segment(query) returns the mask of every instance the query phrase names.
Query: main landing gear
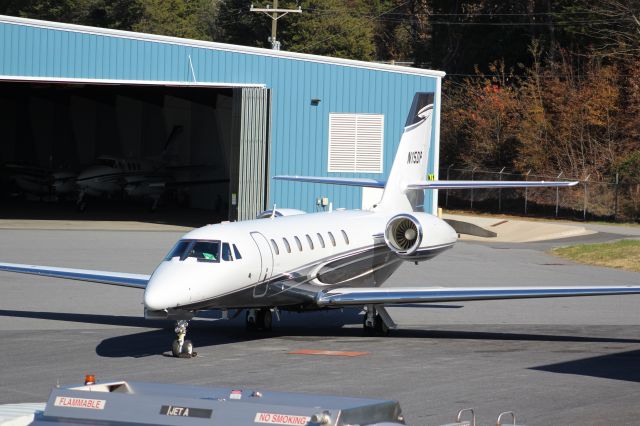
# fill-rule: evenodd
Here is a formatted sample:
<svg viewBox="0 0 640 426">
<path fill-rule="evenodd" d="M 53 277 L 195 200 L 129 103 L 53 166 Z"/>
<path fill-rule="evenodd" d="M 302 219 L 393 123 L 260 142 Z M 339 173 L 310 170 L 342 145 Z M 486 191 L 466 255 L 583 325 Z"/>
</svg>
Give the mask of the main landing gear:
<svg viewBox="0 0 640 426">
<path fill-rule="evenodd" d="M 196 353 L 193 350 L 193 346 L 190 340 L 185 340 L 188 324 L 188 320 L 178 320 L 176 323 L 175 331 L 177 338 L 172 345 L 172 355 L 175 357 L 184 358 L 188 358 L 195 357 Z"/>
<path fill-rule="evenodd" d="M 249 331 L 271 331 L 273 318 L 271 309 L 267 308 L 261 308 L 259 309 L 248 309 L 246 313 L 246 329 Z"/>
<path fill-rule="evenodd" d="M 374 335 L 387 336 L 390 332 L 391 329 L 395 329 L 397 326 L 383 306 L 379 305 L 365 305 L 365 313 L 363 323 L 364 332 L 368 335 Z"/>
</svg>

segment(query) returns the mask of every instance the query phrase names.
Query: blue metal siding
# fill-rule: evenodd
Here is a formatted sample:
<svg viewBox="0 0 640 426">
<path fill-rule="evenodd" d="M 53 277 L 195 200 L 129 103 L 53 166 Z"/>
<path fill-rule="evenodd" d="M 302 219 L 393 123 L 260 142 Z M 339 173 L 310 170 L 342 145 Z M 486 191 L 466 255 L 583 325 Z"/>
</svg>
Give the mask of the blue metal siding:
<svg viewBox="0 0 640 426">
<path fill-rule="evenodd" d="M 130 80 L 192 81 L 189 56 L 198 82 L 265 84 L 272 92 L 272 149 L 270 161 L 270 175 L 289 174 L 327 176 L 328 128 L 329 113 L 336 112 L 383 114 L 385 126 L 384 139 L 384 174 L 358 174 L 336 173 L 330 175 L 385 178 L 389 171 L 415 91 L 436 91 L 437 78 L 292 59 L 205 48 L 32 26 L 0 22 L 0 74 L 18 76 Z M 329 196 L 335 207 L 359 208 L 361 204 L 361 189 L 285 182 L 271 182 L 270 201 L 280 206 L 314 211 L 316 196 Z M 321 99 L 319 106 L 310 105 L 313 98 Z M 430 200 L 424 208 L 431 209 Z M 436 141 L 432 140 L 431 153 Z"/>
</svg>

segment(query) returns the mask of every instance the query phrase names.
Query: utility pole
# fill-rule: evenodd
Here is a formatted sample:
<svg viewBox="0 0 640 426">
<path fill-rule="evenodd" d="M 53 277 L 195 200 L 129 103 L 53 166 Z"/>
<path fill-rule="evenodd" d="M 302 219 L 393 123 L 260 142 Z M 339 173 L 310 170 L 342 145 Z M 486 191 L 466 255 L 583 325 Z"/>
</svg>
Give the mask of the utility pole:
<svg viewBox="0 0 640 426">
<path fill-rule="evenodd" d="M 280 50 L 280 42 L 276 39 L 277 25 L 277 21 L 282 17 L 290 13 L 302 13 L 301 7 L 299 5 L 297 9 L 278 9 L 278 0 L 273 0 L 273 9 L 268 4 L 266 8 L 254 8 L 252 3 L 250 10 L 252 12 L 259 12 L 263 13 L 272 19 L 271 37 L 267 40 L 271 42 L 272 50 Z"/>
</svg>

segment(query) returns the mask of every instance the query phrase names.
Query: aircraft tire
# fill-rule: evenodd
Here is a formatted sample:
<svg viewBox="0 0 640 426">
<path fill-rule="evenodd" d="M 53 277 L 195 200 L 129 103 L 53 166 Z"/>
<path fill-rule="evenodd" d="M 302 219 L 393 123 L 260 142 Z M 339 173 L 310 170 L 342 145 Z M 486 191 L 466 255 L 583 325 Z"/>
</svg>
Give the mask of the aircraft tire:
<svg viewBox="0 0 640 426">
<path fill-rule="evenodd" d="M 193 346 L 191 340 L 185 340 L 182 347 L 182 351 L 180 351 L 178 339 L 174 339 L 172 346 L 172 355 L 177 358 L 186 357 L 191 357 L 193 354 Z"/>
<path fill-rule="evenodd" d="M 260 328 L 264 331 L 271 331 L 272 329 L 272 314 L 270 309 L 265 309 L 260 311 Z"/>
<path fill-rule="evenodd" d="M 245 323 L 247 332 L 248 331 L 256 331 L 258 327 L 257 326 L 258 321 L 259 323 L 259 318 L 260 314 L 259 311 L 256 315 L 255 321 L 249 319 L 249 311 L 247 311 L 245 316 L 246 320 Z"/>
<path fill-rule="evenodd" d="M 374 322 L 375 322 L 375 326 L 374 327 L 376 335 L 385 336 L 389 335 L 390 330 L 389 328 L 384 322 L 379 314 L 376 314 Z"/>
<path fill-rule="evenodd" d="M 172 355 L 175 357 L 179 357 L 180 355 L 179 347 L 179 343 L 177 339 L 173 341 L 172 348 Z"/>
<path fill-rule="evenodd" d="M 363 328 L 365 335 L 370 336 L 386 336 L 390 334 L 390 330 L 387 326 L 382 319 L 379 314 L 376 314 L 374 318 L 374 327 L 367 326 L 366 322 L 367 318 L 365 314 L 363 321 Z"/>
</svg>

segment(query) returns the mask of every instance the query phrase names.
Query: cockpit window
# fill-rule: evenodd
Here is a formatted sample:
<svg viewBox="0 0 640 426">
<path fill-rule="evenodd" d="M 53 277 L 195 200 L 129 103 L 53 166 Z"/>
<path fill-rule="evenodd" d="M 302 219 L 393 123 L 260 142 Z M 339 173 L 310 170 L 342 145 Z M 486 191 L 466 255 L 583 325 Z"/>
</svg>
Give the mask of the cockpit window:
<svg viewBox="0 0 640 426">
<path fill-rule="evenodd" d="M 185 252 L 187 248 L 191 243 L 191 241 L 185 240 L 180 240 L 171 250 L 165 258 L 165 260 L 170 260 L 178 256 L 180 259 Z"/>
<path fill-rule="evenodd" d="M 220 241 L 206 241 L 180 240 L 174 247 L 164 260 L 170 260 L 178 256 L 182 262 L 187 258 L 195 258 L 199 261 L 210 262 L 219 262 L 220 256 Z"/>
<path fill-rule="evenodd" d="M 223 243 L 222 248 L 222 259 L 225 261 L 230 261 L 234 260 L 232 258 L 231 251 L 230 247 L 228 243 Z"/>
<path fill-rule="evenodd" d="M 186 257 L 191 257 L 195 258 L 199 261 L 206 261 L 217 262 L 219 261 L 220 243 L 217 241 L 195 241 L 193 245 L 188 249 L 188 253 Z"/>
</svg>

